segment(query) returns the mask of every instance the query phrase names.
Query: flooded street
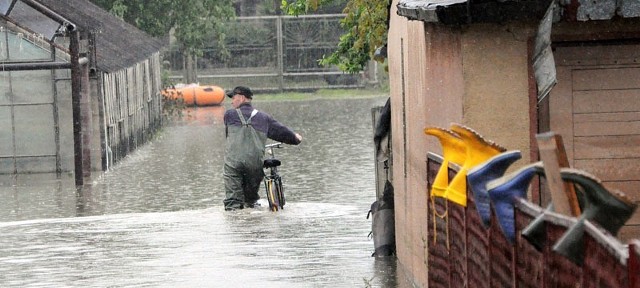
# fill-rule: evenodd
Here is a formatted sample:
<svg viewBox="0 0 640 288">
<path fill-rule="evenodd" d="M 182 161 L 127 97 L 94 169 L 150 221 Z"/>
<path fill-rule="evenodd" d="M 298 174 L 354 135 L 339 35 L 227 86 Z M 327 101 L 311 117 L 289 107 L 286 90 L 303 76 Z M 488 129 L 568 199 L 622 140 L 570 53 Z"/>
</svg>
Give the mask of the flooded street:
<svg viewBox="0 0 640 288">
<path fill-rule="evenodd" d="M 377 260 L 372 257 L 373 242 L 368 236 L 372 224 L 366 216 L 375 195 L 371 108 L 384 105 L 385 97 L 361 99 L 255 102 L 254 107 L 268 113 L 303 136 L 305 140 L 298 146 L 288 146 L 275 152 L 283 164 L 280 169 L 288 202 L 283 211 L 274 213 L 262 208 L 225 212 L 222 203 L 224 196 L 222 173 L 225 140 L 222 120 L 225 107 L 209 107 L 186 110 L 182 119 L 169 124 L 149 143 L 134 152 L 105 174 L 94 174 L 93 182 L 76 191 L 72 175 L 38 175 L 0 176 L 0 287 L 397 287 L 395 260 Z M 262 186 L 259 194 L 265 199 Z"/>
</svg>

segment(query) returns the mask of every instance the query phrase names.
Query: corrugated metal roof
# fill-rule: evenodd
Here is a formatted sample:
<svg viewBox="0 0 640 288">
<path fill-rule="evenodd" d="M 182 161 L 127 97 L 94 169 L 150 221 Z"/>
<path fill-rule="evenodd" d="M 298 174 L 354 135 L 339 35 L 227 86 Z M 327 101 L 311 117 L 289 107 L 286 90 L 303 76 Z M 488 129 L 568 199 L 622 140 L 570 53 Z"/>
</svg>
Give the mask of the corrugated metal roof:
<svg viewBox="0 0 640 288">
<path fill-rule="evenodd" d="M 86 30 L 95 33 L 96 64 L 98 69 L 105 72 L 112 72 L 130 67 L 134 64 L 149 58 L 152 54 L 158 52 L 165 44 L 160 40 L 151 36 L 111 14 L 87 0 L 36 0 L 40 3 L 64 17 L 76 25 L 81 30 Z"/>
<path fill-rule="evenodd" d="M 476 1 L 460 0 L 400 0 L 397 5 L 398 15 L 406 17 L 412 20 L 418 20 L 426 22 L 435 22 L 445 24 L 498 23 L 508 21 L 534 19 L 541 19 L 551 0 L 480 0 Z M 563 19 L 583 21 L 594 20 L 609 20 L 616 16 L 624 18 L 640 17 L 640 0 L 561 0 L 559 5 L 566 8 L 561 14 Z"/>
<path fill-rule="evenodd" d="M 406 17 L 413 20 L 419 20 L 427 22 L 439 22 L 438 15 L 437 17 L 436 9 L 440 9 L 448 7 L 457 4 L 462 4 L 463 2 L 466 7 L 467 0 L 400 0 L 397 5 L 398 11 L 398 15 Z"/>
<path fill-rule="evenodd" d="M 625 18 L 640 17 L 640 1 L 636 0 L 601 0 L 597 1 L 589 0 L 573 0 L 570 2 L 575 2 L 579 5 L 577 10 L 576 19 L 581 21 L 594 20 L 607 20 L 612 19 L 615 15 Z"/>
</svg>

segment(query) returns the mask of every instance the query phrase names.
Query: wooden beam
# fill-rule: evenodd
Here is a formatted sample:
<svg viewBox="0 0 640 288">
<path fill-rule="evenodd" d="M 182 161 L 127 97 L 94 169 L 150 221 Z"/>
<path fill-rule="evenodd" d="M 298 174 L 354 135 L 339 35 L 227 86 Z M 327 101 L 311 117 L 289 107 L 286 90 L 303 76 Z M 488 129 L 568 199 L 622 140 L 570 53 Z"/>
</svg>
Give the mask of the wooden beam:
<svg viewBox="0 0 640 288">
<path fill-rule="evenodd" d="M 555 212 L 566 215 L 579 216 L 581 212 L 574 186 L 571 183 L 563 182 L 560 173 L 560 168 L 570 167 L 561 136 L 552 132 L 547 132 L 545 133 L 537 134 L 536 138 L 538 145 L 540 157 L 544 165 L 545 175 L 546 180 L 551 193 L 551 199 Z"/>
</svg>

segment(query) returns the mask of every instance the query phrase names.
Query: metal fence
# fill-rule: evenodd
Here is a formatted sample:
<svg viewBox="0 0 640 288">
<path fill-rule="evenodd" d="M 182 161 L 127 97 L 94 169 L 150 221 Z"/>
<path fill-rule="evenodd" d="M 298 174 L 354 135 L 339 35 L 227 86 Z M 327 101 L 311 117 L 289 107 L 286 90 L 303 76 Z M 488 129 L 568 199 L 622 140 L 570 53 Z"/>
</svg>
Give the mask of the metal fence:
<svg viewBox="0 0 640 288">
<path fill-rule="evenodd" d="M 334 67 L 326 67 L 319 64 L 319 59 L 330 54 L 336 49 L 341 35 L 345 32 L 340 23 L 345 14 L 324 14 L 326 15 L 278 16 L 239 17 L 229 23 L 224 43 L 230 54 L 225 54 L 217 48 L 218 44 L 215 39 L 210 40 L 211 45 L 205 49 L 203 55 L 196 60 L 196 71 L 198 82 L 202 84 L 230 87 L 241 84 L 250 86 L 257 90 L 300 90 L 309 89 L 362 87 L 366 84 L 378 82 L 373 68 L 358 74 L 347 74 Z M 175 83 L 183 83 L 184 57 L 173 45 L 164 58 L 170 74 L 169 78 Z M 377 65 L 374 61 L 371 65 Z"/>
</svg>

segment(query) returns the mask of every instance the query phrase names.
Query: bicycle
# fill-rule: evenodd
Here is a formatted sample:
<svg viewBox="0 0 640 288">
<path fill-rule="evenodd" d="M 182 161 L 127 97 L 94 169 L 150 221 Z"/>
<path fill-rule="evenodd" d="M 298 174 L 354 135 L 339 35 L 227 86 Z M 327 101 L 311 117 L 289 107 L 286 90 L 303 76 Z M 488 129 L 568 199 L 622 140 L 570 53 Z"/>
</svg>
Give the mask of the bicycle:
<svg viewBox="0 0 640 288">
<path fill-rule="evenodd" d="M 264 160 L 263 168 L 270 170 L 269 173 L 265 173 L 264 182 L 266 190 L 267 199 L 269 204 L 269 209 L 274 212 L 281 210 L 285 204 L 284 188 L 282 184 L 282 179 L 278 172 L 277 167 L 281 166 L 281 161 L 275 158 L 274 148 L 282 148 L 283 143 L 279 142 L 276 143 L 265 145 L 265 153 L 271 156 Z"/>
</svg>

